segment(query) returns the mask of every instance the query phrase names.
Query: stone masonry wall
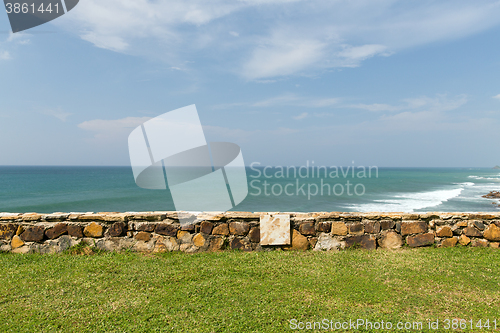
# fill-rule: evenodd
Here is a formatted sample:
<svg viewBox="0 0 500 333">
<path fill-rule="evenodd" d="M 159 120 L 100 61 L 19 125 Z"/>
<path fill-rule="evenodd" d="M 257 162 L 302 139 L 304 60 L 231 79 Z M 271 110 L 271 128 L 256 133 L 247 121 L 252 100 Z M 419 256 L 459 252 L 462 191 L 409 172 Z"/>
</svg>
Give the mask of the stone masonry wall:
<svg viewBox="0 0 500 333">
<path fill-rule="evenodd" d="M 19 253 L 54 253 L 61 252 L 83 241 L 102 250 L 129 250 L 143 252 L 183 251 L 187 253 L 236 249 L 244 251 L 264 251 L 280 249 L 287 250 L 331 250 L 358 247 L 366 249 L 386 248 L 395 249 L 405 245 L 410 247 L 433 246 L 439 247 L 462 246 L 489 247 L 498 248 L 500 240 L 500 213 L 423 213 L 419 214 L 389 213 L 283 213 L 290 214 L 291 236 L 292 241 L 290 246 L 260 246 L 260 216 L 268 213 L 235 212 L 190 214 L 182 213 L 184 218 L 190 218 L 193 224 L 180 227 L 176 212 L 110 213 L 65 213 L 43 214 L 32 213 L 22 214 L 0 213 L 0 251 Z"/>
</svg>

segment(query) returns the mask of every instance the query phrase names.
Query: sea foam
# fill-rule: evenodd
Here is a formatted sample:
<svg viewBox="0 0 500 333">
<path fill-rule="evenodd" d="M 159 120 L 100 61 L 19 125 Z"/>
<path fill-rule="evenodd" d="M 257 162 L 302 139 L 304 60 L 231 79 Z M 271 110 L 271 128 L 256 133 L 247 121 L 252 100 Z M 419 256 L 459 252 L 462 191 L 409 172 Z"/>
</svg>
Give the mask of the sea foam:
<svg viewBox="0 0 500 333">
<path fill-rule="evenodd" d="M 446 201 L 459 196 L 465 187 L 462 184 L 459 188 L 445 189 L 440 189 L 436 190 L 411 193 L 399 193 L 394 195 L 390 198 L 381 200 L 375 200 L 370 203 L 356 204 L 347 206 L 355 211 L 364 212 L 376 211 L 391 212 L 412 212 L 416 210 L 437 206 Z"/>
</svg>

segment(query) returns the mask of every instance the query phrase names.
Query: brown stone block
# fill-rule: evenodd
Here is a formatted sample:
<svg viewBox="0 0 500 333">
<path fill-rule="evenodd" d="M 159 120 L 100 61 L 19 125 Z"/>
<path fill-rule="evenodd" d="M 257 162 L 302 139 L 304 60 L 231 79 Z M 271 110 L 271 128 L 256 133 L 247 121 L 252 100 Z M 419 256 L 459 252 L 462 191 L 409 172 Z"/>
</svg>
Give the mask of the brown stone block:
<svg viewBox="0 0 500 333">
<path fill-rule="evenodd" d="M 20 216 L 22 214 L 16 213 L 18 214 L 10 214 L 2 216 L 0 216 L 0 221 L 12 221 L 17 220 Z"/>
<path fill-rule="evenodd" d="M 299 232 L 303 235 L 315 235 L 316 233 L 315 227 L 314 226 L 314 222 L 306 222 L 299 225 Z"/>
<path fill-rule="evenodd" d="M 212 233 L 214 235 L 219 235 L 228 236 L 229 234 L 229 228 L 227 223 L 223 223 L 213 228 Z"/>
<path fill-rule="evenodd" d="M 425 222 L 420 221 L 416 221 L 414 222 L 402 222 L 401 225 L 401 234 L 403 235 L 407 235 L 423 233 L 427 232 L 427 223 Z"/>
<path fill-rule="evenodd" d="M 260 227 L 254 227 L 249 231 L 248 236 L 251 242 L 255 243 L 259 243 L 260 241 Z"/>
<path fill-rule="evenodd" d="M 430 245 L 434 244 L 434 234 L 432 233 L 427 233 L 423 234 L 419 234 L 414 236 L 408 236 L 406 239 L 406 243 L 411 247 L 418 247 Z"/>
<path fill-rule="evenodd" d="M 139 213 L 131 214 L 126 217 L 129 220 L 136 220 L 155 221 L 160 221 L 166 218 L 166 214 L 164 213 L 149 212 L 145 212 L 143 213 Z"/>
<path fill-rule="evenodd" d="M 126 222 L 128 219 L 127 215 L 122 213 L 111 213 L 109 214 L 105 214 L 104 217 L 104 221 L 109 222 Z"/>
<path fill-rule="evenodd" d="M 472 223 L 474 227 L 475 227 L 479 230 L 483 231 L 485 228 L 485 226 L 483 222 L 479 221 L 473 221 Z"/>
<path fill-rule="evenodd" d="M 411 213 L 413 214 L 403 214 L 402 213 L 401 218 L 403 221 L 408 220 L 418 220 L 419 218 L 419 214 L 415 214 Z"/>
<path fill-rule="evenodd" d="M 495 215 L 487 213 L 478 213 L 474 214 L 470 214 L 469 216 L 469 220 L 489 220 L 494 219 L 500 217 L 497 215 Z"/>
<path fill-rule="evenodd" d="M 94 222 L 92 222 L 84 228 L 83 233 L 86 237 L 99 238 L 103 236 L 104 230 L 103 226 Z"/>
<path fill-rule="evenodd" d="M 377 221 L 373 221 L 365 223 L 364 228 L 364 230 L 366 233 L 375 234 L 379 233 L 381 228 L 380 223 Z"/>
<path fill-rule="evenodd" d="M 331 222 L 319 222 L 317 225 L 317 231 L 320 232 L 330 233 L 331 231 Z"/>
<path fill-rule="evenodd" d="M 52 239 L 58 238 L 60 236 L 67 233 L 68 231 L 68 227 L 66 223 L 58 223 L 53 227 L 45 231 L 45 236 L 46 234 L 47 238 Z"/>
<path fill-rule="evenodd" d="M 114 222 L 110 227 L 108 231 L 110 237 L 120 237 L 126 234 L 127 230 L 127 227 L 125 223 L 123 222 Z"/>
<path fill-rule="evenodd" d="M 396 249 L 401 247 L 403 243 L 401 235 L 400 235 L 394 231 L 388 231 L 382 235 L 378 241 L 379 246 L 383 248 L 392 249 Z"/>
<path fill-rule="evenodd" d="M 176 237 L 177 235 L 178 226 L 170 224 L 162 223 L 158 223 L 160 224 L 157 224 L 155 229 L 155 233 L 162 235 L 170 236 L 172 237 Z"/>
<path fill-rule="evenodd" d="M 450 226 L 444 226 L 442 227 L 437 229 L 436 236 L 441 237 L 453 237 L 453 234 L 452 230 Z"/>
<path fill-rule="evenodd" d="M 347 225 L 343 222 L 332 222 L 331 229 L 331 234 L 334 235 L 347 235 L 348 229 L 347 230 Z"/>
<path fill-rule="evenodd" d="M 210 244 L 208 250 L 212 252 L 220 251 L 224 249 L 225 243 L 224 237 L 215 237 L 210 240 Z"/>
<path fill-rule="evenodd" d="M 260 214 L 256 213 L 248 212 L 243 212 L 227 211 L 229 212 L 225 212 L 224 214 L 227 219 L 243 219 L 247 220 L 250 219 L 255 220 L 259 220 L 260 218 Z"/>
<path fill-rule="evenodd" d="M 14 249 L 18 248 L 24 245 L 25 244 L 24 241 L 22 241 L 20 237 L 16 235 L 15 234 L 12 238 L 11 243 L 11 248 Z"/>
<path fill-rule="evenodd" d="M 200 223 L 200 232 L 203 233 L 207 234 L 211 234 L 212 230 L 213 230 L 214 224 L 212 222 L 204 221 Z"/>
<path fill-rule="evenodd" d="M 447 238 L 442 241 L 441 244 L 442 247 L 453 247 L 457 244 L 458 240 L 458 238 L 456 237 L 450 237 L 452 238 Z"/>
<path fill-rule="evenodd" d="M 470 238 L 462 234 L 459 238 L 459 242 L 461 245 L 466 246 L 471 242 Z"/>
<path fill-rule="evenodd" d="M 71 224 L 67 226 L 67 230 L 69 235 L 70 236 L 78 238 L 83 238 L 82 226 L 76 225 Z"/>
<path fill-rule="evenodd" d="M 17 230 L 18 226 L 19 225 L 8 223 L 4 224 L 0 224 L 0 239 L 11 239 L 15 234 Z"/>
<path fill-rule="evenodd" d="M 309 243 L 308 239 L 299 232 L 297 230 L 293 229 L 292 234 L 291 247 L 285 247 L 285 249 L 300 250 L 304 250 L 304 251 L 308 249 L 310 244 Z"/>
<path fill-rule="evenodd" d="M 434 212 L 427 212 L 429 213 L 420 214 L 420 219 L 423 220 L 427 220 L 440 219 L 441 217 L 440 215 Z"/>
<path fill-rule="evenodd" d="M 21 239 L 25 242 L 39 242 L 43 241 L 44 236 L 44 232 L 45 230 L 43 226 L 31 226 L 26 229 L 20 236 Z"/>
<path fill-rule="evenodd" d="M 78 220 L 85 221 L 104 221 L 104 216 L 99 214 L 83 214 L 85 215 L 80 215 L 78 218 Z"/>
<path fill-rule="evenodd" d="M 356 235 L 363 234 L 364 232 L 364 227 L 362 223 L 354 223 L 348 225 L 349 233 L 350 234 Z"/>
<path fill-rule="evenodd" d="M 485 239 L 473 239 L 470 245 L 473 247 L 488 247 L 488 241 Z"/>
<path fill-rule="evenodd" d="M 180 230 L 185 231 L 194 232 L 196 229 L 196 225 L 194 224 L 183 224 L 185 225 L 181 225 Z"/>
<path fill-rule="evenodd" d="M 316 237 L 310 237 L 308 240 L 310 244 L 310 248 L 314 249 L 318 241 L 318 238 Z"/>
<path fill-rule="evenodd" d="M 233 250 L 252 251 L 252 249 L 250 243 L 247 239 L 243 238 L 238 238 L 234 237 L 230 242 L 230 248 Z"/>
<path fill-rule="evenodd" d="M 382 220 L 384 221 L 380 221 L 380 225 L 382 230 L 387 230 L 391 229 L 395 226 L 395 222 L 392 220 Z"/>
<path fill-rule="evenodd" d="M 157 224 L 156 223 L 144 222 L 143 223 L 137 224 L 137 223 L 135 224 L 137 229 L 137 231 L 153 232 L 155 229 Z"/>
<path fill-rule="evenodd" d="M 247 234 L 248 234 L 250 227 L 248 223 L 244 222 L 233 222 L 229 223 L 229 230 L 231 234 L 235 235 L 239 235 L 243 236 Z"/>
<path fill-rule="evenodd" d="M 464 234 L 469 237 L 481 237 L 482 235 L 482 233 L 480 231 L 473 227 L 468 227 L 463 230 L 463 234 Z"/>
<path fill-rule="evenodd" d="M 41 220 L 42 216 L 41 214 L 33 213 L 25 213 L 27 214 L 23 214 L 21 218 L 22 218 L 23 221 L 29 222 L 33 222 Z"/>
<path fill-rule="evenodd" d="M 490 241 L 500 241 L 500 228 L 498 227 L 494 224 L 490 224 L 483 234 L 484 238 L 485 238 Z"/>
<path fill-rule="evenodd" d="M 203 247 L 207 244 L 208 244 L 207 240 L 204 235 L 205 234 L 199 233 L 195 235 L 194 236 L 192 240 L 193 244 L 198 247 Z"/>
<path fill-rule="evenodd" d="M 151 234 L 147 232 L 141 231 L 134 236 L 134 238 L 139 241 L 149 242 L 149 241 L 151 238 Z"/>
<path fill-rule="evenodd" d="M 346 248 L 348 248 L 356 245 L 357 243 L 362 249 L 372 250 L 376 248 L 376 242 L 375 238 L 371 235 L 360 235 L 356 236 L 351 236 L 346 238 L 345 240 Z"/>
<path fill-rule="evenodd" d="M 193 234 L 187 231 L 178 230 L 177 235 L 178 242 L 181 244 L 191 243 L 192 242 Z"/>
<path fill-rule="evenodd" d="M 17 229 L 15 234 L 18 236 L 20 236 L 24 231 L 25 230 L 23 226 L 21 225 L 19 225 Z"/>
</svg>

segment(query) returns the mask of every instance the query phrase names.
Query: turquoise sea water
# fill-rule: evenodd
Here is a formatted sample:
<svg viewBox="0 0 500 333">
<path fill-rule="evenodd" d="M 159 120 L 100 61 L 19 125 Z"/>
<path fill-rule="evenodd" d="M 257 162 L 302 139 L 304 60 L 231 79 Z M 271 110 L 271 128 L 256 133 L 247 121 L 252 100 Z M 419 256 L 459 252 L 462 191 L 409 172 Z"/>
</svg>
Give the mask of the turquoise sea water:
<svg viewBox="0 0 500 333">
<path fill-rule="evenodd" d="M 247 171 L 249 186 L 249 196 L 233 210 L 250 211 L 394 211 L 402 212 L 425 211 L 498 211 L 498 200 L 486 199 L 480 196 L 494 190 L 500 190 L 500 170 L 481 168 L 377 168 L 363 174 L 359 168 L 352 169 L 322 170 L 302 167 L 300 175 L 292 169 L 281 172 L 279 168 L 267 168 L 265 175 L 263 168 L 249 167 Z M 56 212 L 119 211 L 156 211 L 175 210 L 169 190 L 145 190 L 136 186 L 130 167 L 56 167 L 0 166 L 0 212 L 36 212 L 47 213 Z"/>
</svg>

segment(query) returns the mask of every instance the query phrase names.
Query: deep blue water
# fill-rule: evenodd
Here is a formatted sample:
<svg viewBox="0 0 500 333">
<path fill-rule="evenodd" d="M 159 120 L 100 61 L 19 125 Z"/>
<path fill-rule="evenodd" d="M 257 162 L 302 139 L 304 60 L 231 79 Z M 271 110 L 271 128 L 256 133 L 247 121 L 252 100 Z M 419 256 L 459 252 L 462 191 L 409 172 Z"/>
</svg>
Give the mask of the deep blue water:
<svg viewBox="0 0 500 333">
<path fill-rule="evenodd" d="M 492 190 L 500 190 L 500 170 L 481 168 L 386 168 L 372 169 L 372 175 L 360 173 L 361 169 L 355 167 L 355 173 L 345 168 L 335 173 L 334 169 L 324 170 L 302 168 L 302 173 L 293 175 L 293 169 L 281 173 L 279 168 L 268 168 L 265 175 L 262 168 L 247 168 L 250 195 L 233 210 L 252 211 L 459 211 L 496 211 L 500 208 L 492 204 L 493 200 L 480 197 Z M 136 187 L 130 167 L 44 167 L 22 166 L 0 166 L 0 212 L 35 212 L 48 213 L 55 212 L 120 211 L 156 211 L 175 210 L 169 190 L 147 190 Z"/>
</svg>

